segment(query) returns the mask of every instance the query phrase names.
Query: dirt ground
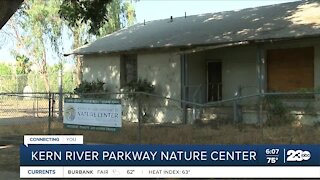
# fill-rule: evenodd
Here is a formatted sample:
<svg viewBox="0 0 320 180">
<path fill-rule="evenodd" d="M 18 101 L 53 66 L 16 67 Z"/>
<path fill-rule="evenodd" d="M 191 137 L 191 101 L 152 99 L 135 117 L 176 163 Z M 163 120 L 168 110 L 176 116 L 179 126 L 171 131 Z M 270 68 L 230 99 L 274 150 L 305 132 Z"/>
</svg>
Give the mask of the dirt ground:
<svg viewBox="0 0 320 180">
<path fill-rule="evenodd" d="M 108 132 L 88 131 L 68 129 L 63 128 L 63 124 L 59 121 L 53 119 L 50 129 L 50 134 L 82 134 L 84 137 L 84 143 L 93 144 L 135 144 L 139 143 L 146 144 L 319 144 L 319 139 L 314 137 L 320 137 L 320 126 L 301 126 L 297 127 L 292 125 L 286 125 L 274 127 L 260 127 L 245 125 L 236 125 L 234 124 L 215 126 L 175 125 L 170 124 L 164 125 L 159 125 L 143 124 L 140 130 L 141 139 L 138 139 L 139 129 L 136 123 L 131 123 L 123 124 L 123 126 L 118 132 Z M 23 135 L 30 134 L 49 134 L 47 118 L 30 118 L 28 123 L 20 123 L 26 119 L 15 119 L 0 119 L 0 179 L 19 179 L 19 145 L 23 143 Z M 6 123 L 11 121 L 11 125 Z"/>
</svg>

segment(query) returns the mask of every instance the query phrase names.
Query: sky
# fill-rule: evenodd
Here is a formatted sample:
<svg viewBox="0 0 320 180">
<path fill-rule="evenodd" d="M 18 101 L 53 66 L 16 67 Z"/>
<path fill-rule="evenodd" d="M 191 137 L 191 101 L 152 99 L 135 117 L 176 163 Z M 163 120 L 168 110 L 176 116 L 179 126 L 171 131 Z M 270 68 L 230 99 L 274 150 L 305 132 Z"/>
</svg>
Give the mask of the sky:
<svg viewBox="0 0 320 180">
<path fill-rule="evenodd" d="M 187 16 L 191 15 L 209 13 L 225 11 L 233 10 L 237 10 L 251 7 L 255 7 L 267 5 L 283 3 L 287 2 L 298 1 L 296 0 L 139 0 L 135 5 L 136 14 L 138 23 L 143 23 L 141 22 L 160 19 L 170 18 L 170 16 L 176 17 L 180 17 L 186 14 Z"/>
<path fill-rule="evenodd" d="M 186 12 L 187 16 L 191 15 L 209 13 L 225 11 L 233 10 L 237 10 L 251 7 L 255 7 L 274 4 L 289 2 L 297 0 L 140 0 L 134 3 L 136 14 L 137 23 L 141 23 L 154 20 L 170 18 L 170 16 L 177 17 L 184 16 Z M 0 44 L 0 55 L 1 53 L 0 61 L 15 62 L 14 58 L 10 53 L 10 49 L 14 44 L 9 42 L 4 44 Z M 48 63 L 51 64 L 59 62 L 57 61 L 52 61 Z M 65 50 L 68 52 L 70 50 Z"/>
</svg>

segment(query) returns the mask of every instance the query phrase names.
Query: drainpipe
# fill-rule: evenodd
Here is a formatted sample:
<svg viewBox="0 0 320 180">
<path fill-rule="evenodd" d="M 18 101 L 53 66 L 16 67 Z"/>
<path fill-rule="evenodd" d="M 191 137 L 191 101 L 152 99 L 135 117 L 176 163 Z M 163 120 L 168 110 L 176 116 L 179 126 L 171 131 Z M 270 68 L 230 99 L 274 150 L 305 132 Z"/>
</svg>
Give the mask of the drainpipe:
<svg viewBox="0 0 320 180">
<path fill-rule="evenodd" d="M 184 53 L 180 55 L 181 63 L 181 99 L 184 100 L 188 100 L 188 90 L 187 86 L 188 82 L 187 71 L 188 70 L 187 55 Z M 183 110 L 183 123 L 187 124 L 188 120 L 187 111 L 187 104 L 185 103 L 181 103 Z"/>
<path fill-rule="evenodd" d="M 262 102 L 263 99 L 262 95 L 264 90 L 263 89 L 265 76 L 264 63 L 264 52 L 261 46 L 262 45 L 258 45 L 257 50 L 257 72 L 258 88 L 258 92 L 259 96 L 258 97 L 258 110 L 257 117 L 258 123 L 261 127 L 263 123 L 262 120 L 262 113 L 263 109 Z"/>
</svg>

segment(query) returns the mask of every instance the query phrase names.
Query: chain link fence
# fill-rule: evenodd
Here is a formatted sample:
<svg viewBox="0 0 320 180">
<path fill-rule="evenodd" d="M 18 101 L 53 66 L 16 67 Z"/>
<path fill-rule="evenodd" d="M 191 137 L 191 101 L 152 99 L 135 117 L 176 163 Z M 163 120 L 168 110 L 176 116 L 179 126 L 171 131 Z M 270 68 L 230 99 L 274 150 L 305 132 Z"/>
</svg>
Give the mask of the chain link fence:
<svg viewBox="0 0 320 180">
<path fill-rule="evenodd" d="M 47 93 L 0 93 L 0 117 L 1 119 L 8 118 L 27 118 L 31 117 L 36 118 L 40 118 L 47 117 L 48 115 L 48 97 L 49 97 Z"/>
<path fill-rule="evenodd" d="M 33 93 L 29 94 L 17 93 L 0 93 L 0 128 L 13 128 L 10 133 L 18 135 L 39 133 L 44 134 L 88 134 L 87 142 L 104 143 L 169 143 L 187 144 L 191 143 L 228 144 L 239 144 L 284 143 L 319 143 L 316 137 L 320 136 L 320 94 L 316 93 L 265 93 L 260 95 L 238 96 L 232 99 L 204 104 L 200 104 L 162 96 L 140 92 L 134 93 L 117 92 L 119 93 L 79 94 L 65 93 L 61 95 L 57 93 Z M 100 132 L 65 129 L 62 122 L 64 98 L 74 98 L 115 99 L 121 99 L 122 111 L 122 122 L 123 126 L 117 133 L 107 132 Z M 9 133 L 7 129 L 0 132 L 0 136 L 5 136 Z"/>
<path fill-rule="evenodd" d="M 199 118 L 203 120 L 220 121 L 226 123 L 234 123 L 249 124 L 263 126 L 275 126 L 293 123 L 297 123 L 301 125 L 316 126 L 320 123 L 320 119 L 319 115 L 320 111 L 320 93 L 310 92 L 303 93 L 266 93 L 259 95 L 237 96 L 233 99 L 205 104 L 202 108 L 202 117 Z"/>
<path fill-rule="evenodd" d="M 24 92 L 28 93 L 37 92 L 46 92 L 46 86 L 44 82 L 43 77 L 41 74 L 33 72 L 32 72 L 28 74 L 23 74 L 15 75 L 17 74 L 9 75 L 0 75 L 0 93 L 22 93 Z M 76 82 L 74 73 L 70 71 L 66 72 L 65 71 L 62 77 L 62 78 L 64 89 L 66 92 L 73 91 L 76 86 Z M 48 75 L 49 87 L 51 92 L 57 92 L 59 89 L 59 76 L 58 72 L 54 73 L 49 73 Z"/>
<path fill-rule="evenodd" d="M 87 94 L 76 95 L 71 93 L 61 94 L 57 93 L 0 93 L 0 147 L 5 147 L 1 150 L 0 165 L 3 171 L 12 171 L 19 172 L 19 144 L 23 144 L 23 135 L 30 134 L 78 134 L 84 136 L 84 143 L 89 144 L 319 144 L 320 130 L 319 122 L 320 118 L 320 93 L 267 93 L 259 95 L 243 96 L 237 96 L 232 99 L 204 104 L 199 104 L 154 94 L 140 93 L 121 93 Z M 65 98 L 121 99 L 122 111 L 122 127 L 115 132 L 105 131 L 95 131 L 79 129 L 68 129 L 64 127 L 62 119 L 58 116 L 63 114 L 63 104 L 58 103 Z"/>
<path fill-rule="evenodd" d="M 167 123 L 179 124 L 183 123 L 183 109 L 181 106 L 181 101 L 176 99 L 171 98 L 167 98 L 159 95 L 144 93 L 143 92 L 131 93 L 120 92 L 118 93 L 94 93 L 72 94 L 64 94 L 64 97 L 71 98 L 80 98 L 103 99 L 107 100 L 110 99 L 121 99 L 122 109 L 122 118 L 124 122 L 138 122 L 138 118 L 143 124 L 169 124 Z"/>
</svg>

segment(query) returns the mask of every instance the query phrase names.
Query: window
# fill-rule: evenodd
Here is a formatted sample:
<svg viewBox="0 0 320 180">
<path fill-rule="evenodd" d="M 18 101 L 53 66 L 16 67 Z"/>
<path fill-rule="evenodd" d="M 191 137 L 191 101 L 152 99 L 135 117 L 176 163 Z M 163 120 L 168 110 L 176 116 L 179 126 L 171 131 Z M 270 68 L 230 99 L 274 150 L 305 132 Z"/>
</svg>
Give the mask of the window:
<svg viewBox="0 0 320 180">
<path fill-rule="evenodd" d="M 267 50 L 267 81 L 268 91 L 287 92 L 297 91 L 302 89 L 306 89 L 310 90 L 314 88 L 314 51 L 313 47 L 307 47 L 303 48 L 281 49 Z"/>
<path fill-rule="evenodd" d="M 120 75 L 121 83 L 120 81 L 121 88 L 132 81 L 137 81 L 137 56 L 136 54 L 132 54 L 130 55 L 123 55 L 122 54 L 120 62 L 121 61 L 120 67 L 121 69 Z"/>
</svg>

